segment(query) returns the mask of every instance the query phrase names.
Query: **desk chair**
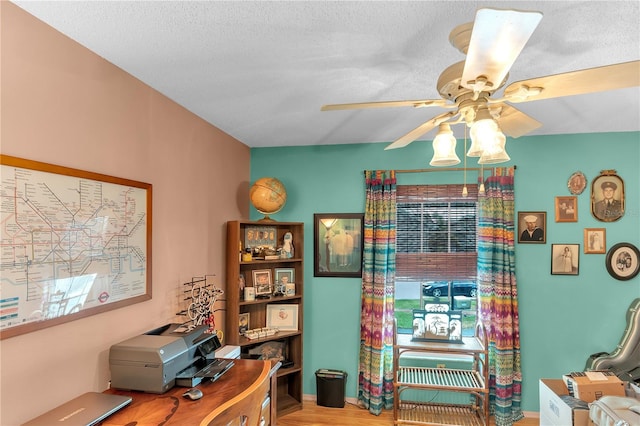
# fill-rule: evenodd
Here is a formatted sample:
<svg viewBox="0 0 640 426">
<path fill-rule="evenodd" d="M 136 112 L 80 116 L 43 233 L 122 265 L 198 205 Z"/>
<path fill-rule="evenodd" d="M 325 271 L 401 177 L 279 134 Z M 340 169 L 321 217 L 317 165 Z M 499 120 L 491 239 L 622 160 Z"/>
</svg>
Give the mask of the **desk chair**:
<svg viewBox="0 0 640 426">
<path fill-rule="evenodd" d="M 262 404 L 269 390 L 271 379 L 271 367 L 269 362 L 265 362 L 259 377 L 251 386 L 234 398 L 214 410 L 201 422 L 200 426 L 260 426 L 264 423 L 262 417 Z"/>
</svg>

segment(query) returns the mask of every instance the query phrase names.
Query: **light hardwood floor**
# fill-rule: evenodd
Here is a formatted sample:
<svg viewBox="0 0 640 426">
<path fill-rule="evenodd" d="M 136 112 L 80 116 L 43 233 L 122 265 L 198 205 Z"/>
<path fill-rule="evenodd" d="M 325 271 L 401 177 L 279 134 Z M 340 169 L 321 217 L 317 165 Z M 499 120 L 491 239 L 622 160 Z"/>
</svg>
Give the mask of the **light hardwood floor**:
<svg viewBox="0 0 640 426">
<path fill-rule="evenodd" d="M 360 426 L 364 425 L 369 426 L 386 426 L 393 425 L 393 414 L 392 410 L 386 410 L 379 416 L 372 415 L 366 410 L 360 408 L 350 403 L 345 404 L 345 408 L 334 408 L 319 406 L 313 401 L 303 400 L 303 409 L 278 418 L 277 421 L 277 426 Z M 514 424 L 517 426 L 539 426 L 539 418 L 526 418 Z M 490 425 L 494 425 L 493 420 Z"/>
</svg>

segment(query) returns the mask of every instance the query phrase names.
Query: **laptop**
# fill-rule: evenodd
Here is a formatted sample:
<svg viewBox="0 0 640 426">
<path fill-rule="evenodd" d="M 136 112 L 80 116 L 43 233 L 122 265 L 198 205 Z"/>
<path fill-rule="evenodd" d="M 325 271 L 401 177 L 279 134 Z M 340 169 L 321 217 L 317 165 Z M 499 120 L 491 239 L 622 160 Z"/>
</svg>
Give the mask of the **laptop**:
<svg viewBox="0 0 640 426">
<path fill-rule="evenodd" d="M 51 426 L 55 425 L 64 426 L 93 426 L 127 405 L 132 401 L 132 397 L 126 396 L 93 392 L 87 392 L 23 424 L 22 426 Z"/>
</svg>

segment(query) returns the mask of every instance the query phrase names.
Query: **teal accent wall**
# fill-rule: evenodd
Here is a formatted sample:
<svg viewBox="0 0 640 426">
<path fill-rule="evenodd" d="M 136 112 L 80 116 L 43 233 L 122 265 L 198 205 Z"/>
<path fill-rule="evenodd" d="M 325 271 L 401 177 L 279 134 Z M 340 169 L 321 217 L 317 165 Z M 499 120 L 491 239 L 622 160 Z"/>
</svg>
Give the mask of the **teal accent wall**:
<svg viewBox="0 0 640 426">
<path fill-rule="evenodd" d="M 640 297 L 640 276 L 628 281 L 616 281 L 605 269 L 605 254 L 583 254 L 583 228 L 606 228 L 607 249 L 617 242 L 629 242 L 640 247 L 640 132 L 522 137 L 508 140 L 507 148 L 512 161 L 501 165 L 516 165 L 515 187 L 517 211 L 547 211 L 547 244 L 516 244 L 516 276 L 518 285 L 523 379 L 523 410 L 538 411 L 538 379 L 543 378 L 560 378 L 563 373 L 583 370 L 587 359 L 592 353 L 613 351 L 619 342 L 626 325 L 626 310 L 634 298 Z M 404 148 L 385 152 L 386 143 L 295 147 L 257 148 L 251 150 L 251 182 L 262 176 L 275 176 L 287 187 L 288 199 L 284 209 L 271 217 L 280 221 L 300 221 L 305 223 L 304 326 L 304 394 L 316 394 L 315 371 L 320 368 L 340 369 L 348 372 L 346 397 L 357 397 L 359 342 L 360 278 L 317 278 L 313 276 L 313 213 L 364 212 L 364 169 L 390 169 L 403 170 L 431 168 L 428 164 L 433 153 L 430 142 L 415 142 Z M 615 169 L 625 183 L 626 213 L 619 221 L 610 223 L 598 222 L 590 213 L 590 190 L 592 181 L 603 169 Z M 555 196 L 568 196 L 567 180 L 574 171 L 582 171 L 588 179 L 587 188 L 578 198 L 578 223 L 555 223 Z M 551 246 L 554 242 L 581 244 L 579 276 L 550 275 Z M 398 173 L 398 183 L 462 183 L 464 176 L 463 172 Z M 478 172 L 467 172 L 467 184 L 477 184 Z M 251 206 L 251 219 L 258 219 L 262 216 Z M 458 154 L 463 157 L 463 141 L 458 140 Z M 466 166 L 477 167 L 473 159 Z"/>
</svg>

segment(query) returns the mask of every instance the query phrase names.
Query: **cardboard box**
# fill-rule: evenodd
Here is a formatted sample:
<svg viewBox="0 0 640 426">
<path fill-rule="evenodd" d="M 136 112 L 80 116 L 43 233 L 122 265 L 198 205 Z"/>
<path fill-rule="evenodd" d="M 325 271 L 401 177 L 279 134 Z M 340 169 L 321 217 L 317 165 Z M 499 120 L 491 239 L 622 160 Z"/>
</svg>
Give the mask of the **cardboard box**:
<svg viewBox="0 0 640 426">
<path fill-rule="evenodd" d="M 625 385 L 613 372 L 574 372 L 563 376 L 563 380 L 569 391 L 569 394 L 588 403 L 596 400 L 605 395 L 625 396 Z"/>
<path fill-rule="evenodd" d="M 571 406 L 560 397 L 565 396 L 569 396 L 568 390 L 562 379 L 540 379 L 539 386 L 540 414 L 540 426 L 589 426 L 589 412 L 588 408 L 579 408 Z"/>
</svg>

